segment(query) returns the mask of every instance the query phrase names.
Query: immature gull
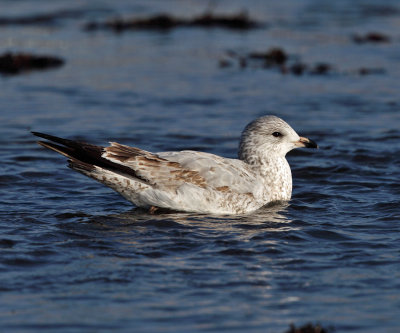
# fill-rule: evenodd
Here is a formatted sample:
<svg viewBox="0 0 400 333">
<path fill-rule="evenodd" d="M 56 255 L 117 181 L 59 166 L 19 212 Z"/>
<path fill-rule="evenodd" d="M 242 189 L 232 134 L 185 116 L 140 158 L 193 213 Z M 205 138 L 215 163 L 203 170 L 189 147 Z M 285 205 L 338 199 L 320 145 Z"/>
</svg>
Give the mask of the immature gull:
<svg viewBox="0 0 400 333">
<path fill-rule="evenodd" d="M 231 159 L 204 152 L 190 151 L 152 153 L 141 149 L 112 142 L 110 146 L 103 147 L 65 139 L 37 132 L 31 133 L 52 142 L 39 141 L 38 143 L 67 157 L 71 168 L 108 186 L 139 207 L 147 208 L 152 212 L 160 208 L 177 211 L 220 214 L 242 214 L 254 211 L 270 202 L 291 200 L 292 180 L 290 167 L 285 157 L 286 153 L 297 147 L 317 148 L 317 144 L 311 140 L 299 136 L 286 122 L 275 116 L 263 116 L 249 123 L 242 133 L 239 148 L 239 159 Z"/>
</svg>

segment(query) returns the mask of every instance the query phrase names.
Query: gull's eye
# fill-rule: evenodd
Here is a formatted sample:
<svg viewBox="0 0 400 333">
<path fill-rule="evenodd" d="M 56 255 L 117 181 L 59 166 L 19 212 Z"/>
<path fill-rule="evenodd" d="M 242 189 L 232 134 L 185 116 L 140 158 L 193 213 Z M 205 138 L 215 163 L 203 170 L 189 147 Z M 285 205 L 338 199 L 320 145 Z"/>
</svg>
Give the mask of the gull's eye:
<svg viewBox="0 0 400 333">
<path fill-rule="evenodd" d="M 279 132 L 274 132 L 271 134 L 275 137 L 282 137 L 283 135 Z"/>
</svg>

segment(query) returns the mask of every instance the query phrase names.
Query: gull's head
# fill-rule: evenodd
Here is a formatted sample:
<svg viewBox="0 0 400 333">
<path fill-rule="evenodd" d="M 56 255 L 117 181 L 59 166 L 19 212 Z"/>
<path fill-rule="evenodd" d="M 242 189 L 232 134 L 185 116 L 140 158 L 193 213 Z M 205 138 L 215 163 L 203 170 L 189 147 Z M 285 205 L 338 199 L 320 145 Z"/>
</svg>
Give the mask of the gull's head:
<svg viewBox="0 0 400 333">
<path fill-rule="evenodd" d="M 274 158 L 284 157 L 287 153 L 293 149 L 301 147 L 312 148 L 318 148 L 317 144 L 313 141 L 307 138 L 301 137 L 283 120 L 275 116 L 264 116 L 255 120 L 248 124 L 242 133 L 239 149 L 239 158 L 251 164 L 257 163 L 257 159 Z"/>
</svg>

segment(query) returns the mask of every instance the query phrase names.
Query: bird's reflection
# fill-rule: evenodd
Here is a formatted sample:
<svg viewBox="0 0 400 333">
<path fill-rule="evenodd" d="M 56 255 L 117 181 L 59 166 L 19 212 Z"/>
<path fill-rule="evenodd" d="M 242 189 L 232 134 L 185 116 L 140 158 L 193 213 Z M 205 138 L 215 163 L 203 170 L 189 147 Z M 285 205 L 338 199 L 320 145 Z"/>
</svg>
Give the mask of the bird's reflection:
<svg viewBox="0 0 400 333">
<path fill-rule="evenodd" d="M 145 210 L 136 208 L 122 213 L 90 217 L 88 222 L 92 224 L 106 226 L 116 231 L 124 231 L 129 232 L 130 229 L 136 227 L 168 229 L 174 228 L 179 229 L 184 229 L 193 228 L 197 230 L 209 230 L 213 232 L 229 232 L 235 230 L 247 235 L 256 233 L 260 231 L 285 231 L 292 228 L 290 225 L 291 220 L 285 215 L 290 204 L 286 202 L 280 202 L 265 206 L 251 214 L 241 215 L 215 215 L 173 212 L 169 213 L 151 214 Z"/>
</svg>

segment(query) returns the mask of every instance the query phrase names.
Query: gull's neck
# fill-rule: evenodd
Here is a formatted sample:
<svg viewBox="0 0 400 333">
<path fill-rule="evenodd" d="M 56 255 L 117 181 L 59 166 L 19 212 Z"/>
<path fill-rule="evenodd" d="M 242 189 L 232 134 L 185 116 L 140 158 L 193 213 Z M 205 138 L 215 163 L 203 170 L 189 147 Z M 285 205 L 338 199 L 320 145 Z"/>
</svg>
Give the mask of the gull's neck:
<svg viewBox="0 0 400 333">
<path fill-rule="evenodd" d="M 266 201 L 271 201 L 290 200 L 292 191 L 292 176 L 289 164 L 284 156 L 271 152 L 269 155 L 264 152 L 260 154 L 256 152 L 247 155 L 245 151 L 241 150 L 239 154 L 239 159 L 251 166 L 254 171 L 261 176 L 261 179 L 264 184 L 265 192 L 264 194 Z"/>
</svg>

